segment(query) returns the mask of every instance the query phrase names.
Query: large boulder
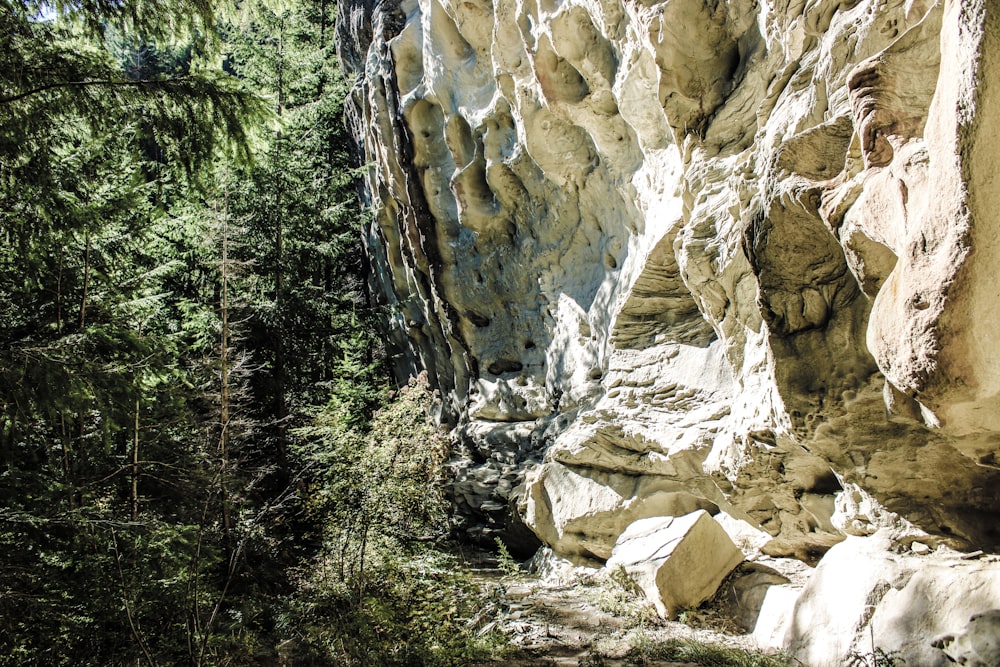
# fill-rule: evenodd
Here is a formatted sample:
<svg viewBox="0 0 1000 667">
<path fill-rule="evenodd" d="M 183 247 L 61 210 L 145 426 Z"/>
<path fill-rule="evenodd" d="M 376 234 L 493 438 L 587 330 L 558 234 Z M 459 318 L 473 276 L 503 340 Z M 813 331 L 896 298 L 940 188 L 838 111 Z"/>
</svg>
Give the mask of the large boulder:
<svg viewBox="0 0 1000 667">
<path fill-rule="evenodd" d="M 971 616 L 968 624 L 962 632 L 942 636 L 933 642 L 933 646 L 940 649 L 953 661 L 966 667 L 994 667 L 1000 664 L 1000 609 L 995 609 Z"/>
<path fill-rule="evenodd" d="M 839 667 L 852 654 L 872 654 L 877 649 L 903 657 L 908 665 L 943 667 L 951 663 L 942 647 L 956 655 L 986 655 L 993 649 L 985 639 L 991 629 L 998 629 L 994 610 L 1000 607 L 1000 562 L 943 548 L 931 549 L 911 535 L 902 539 L 886 528 L 869 537 L 850 537 L 827 552 L 801 593 L 784 587 L 773 587 L 766 596 L 754 635 L 765 648 L 783 648 L 810 667 Z M 971 663 L 996 665 L 1000 662 Z M 969 624 L 964 635 L 958 633 Z"/>
<path fill-rule="evenodd" d="M 764 649 L 783 649 L 785 637 L 794 618 L 795 606 L 802 589 L 787 585 L 775 585 L 767 589 L 756 619 L 752 634 L 758 645 Z"/>
<path fill-rule="evenodd" d="M 680 610 L 695 607 L 715 594 L 724 578 L 744 560 L 743 553 L 704 509 L 679 517 L 652 517 L 635 521 L 621 535 L 607 564 L 609 568 L 623 567 L 652 602 L 661 616 L 675 619 Z"/>
<path fill-rule="evenodd" d="M 542 539 L 561 554 L 578 562 L 597 564 L 609 558 L 620 535 L 635 521 L 643 518 L 682 515 L 701 509 L 715 509 L 714 504 L 694 494 L 678 482 L 662 476 L 640 476 L 567 466 L 555 462 L 545 464 L 531 471 L 527 476 L 524 515 L 527 523 Z"/>
</svg>

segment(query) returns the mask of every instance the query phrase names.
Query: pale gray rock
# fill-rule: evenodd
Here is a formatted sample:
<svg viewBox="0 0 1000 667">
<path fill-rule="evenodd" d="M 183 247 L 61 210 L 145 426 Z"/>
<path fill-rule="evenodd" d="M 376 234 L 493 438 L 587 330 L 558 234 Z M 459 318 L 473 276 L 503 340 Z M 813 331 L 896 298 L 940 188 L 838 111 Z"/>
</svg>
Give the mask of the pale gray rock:
<svg viewBox="0 0 1000 667">
<path fill-rule="evenodd" d="M 714 596 L 724 578 L 744 560 L 743 553 L 734 545 L 720 525 L 704 509 L 681 516 L 663 516 L 641 519 L 630 524 L 620 536 L 607 563 L 608 568 L 623 567 L 654 605 L 661 616 L 675 619 L 681 610 L 696 607 L 702 602 Z"/>
<path fill-rule="evenodd" d="M 401 376 L 425 368 L 444 396 L 441 419 L 457 424 L 514 424 L 565 415 L 547 461 L 618 474 L 664 477 L 692 487 L 692 494 L 756 523 L 775 538 L 772 552 L 817 557 L 845 532 L 865 531 L 863 519 L 835 525 L 835 497 L 848 484 L 894 515 L 962 545 L 994 548 L 1000 540 L 988 518 L 1000 509 L 1000 470 L 996 465 L 1000 373 L 990 369 L 996 328 L 991 296 L 1000 259 L 994 240 L 990 158 L 998 105 L 989 105 L 1000 72 L 991 51 L 995 13 L 976 10 L 986 5 L 924 0 L 788 3 L 688 0 L 633 2 L 391 0 L 373 5 L 344 0 L 339 16 L 342 59 L 355 84 L 348 106 L 362 161 L 369 165 L 366 193 L 375 213 L 369 236 L 374 288 L 387 305 L 394 362 Z"/>
<path fill-rule="evenodd" d="M 785 646 L 785 638 L 794 619 L 795 606 L 800 594 L 801 590 L 792 586 L 782 584 L 771 586 L 766 590 L 757 615 L 752 634 L 759 647 L 766 649 L 782 650 Z"/>
<path fill-rule="evenodd" d="M 1000 549 L 1000 319 L 996 311 L 1000 273 L 1000 186 L 996 161 L 1000 131 L 1000 12 L 990 0 L 600 0 L 383 0 L 341 0 L 338 18 L 340 56 L 352 87 L 347 106 L 373 219 L 366 231 L 373 292 L 385 308 L 391 361 L 399 378 L 424 369 L 443 396 L 439 419 L 456 427 L 456 496 L 466 534 L 487 543 L 529 530 L 559 553 L 580 562 L 604 562 L 624 530 L 637 519 L 700 508 L 723 511 L 769 536 L 760 552 L 815 563 L 836 544 L 892 531 L 914 559 L 913 544 L 990 552 Z M 984 609 L 964 610 L 941 633 L 963 628 L 970 614 L 1000 605 L 983 598 Z M 904 569 L 895 553 L 873 554 L 873 562 Z M 826 640 L 802 634 L 795 646 Z M 900 611 L 899 627 L 917 627 Z"/>
<path fill-rule="evenodd" d="M 907 547 L 912 538 L 902 538 L 891 529 L 883 529 L 868 537 L 851 537 L 829 550 L 801 592 L 780 585 L 769 589 L 753 635 L 763 647 L 784 649 L 810 667 L 832 667 L 842 665 L 852 653 L 869 655 L 877 648 L 906 660 L 905 664 L 931 667 L 951 664 L 939 646 L 954 646 L 955 656 L 963 652 L 992 650 L 985 638 L 996 626 L 990 615 L 970 629 L 969 640 L 958 640 L 958 630 L 966 627 L 971 617 L 993 610 L 1000 599 L 1000 563 L 995 559 L 974 557 L 942 547 L 919 556 Z"/>
<path fill-rule="evenodd" d="M 967 667 L 990 667 L 1000 664 L 1000 610 L 992 609 L 972 616 L 963 631 L 955 635 L 944 635 L 932 642 L 933 647 L 940 649 L 954 662 Z"/>
</svg>

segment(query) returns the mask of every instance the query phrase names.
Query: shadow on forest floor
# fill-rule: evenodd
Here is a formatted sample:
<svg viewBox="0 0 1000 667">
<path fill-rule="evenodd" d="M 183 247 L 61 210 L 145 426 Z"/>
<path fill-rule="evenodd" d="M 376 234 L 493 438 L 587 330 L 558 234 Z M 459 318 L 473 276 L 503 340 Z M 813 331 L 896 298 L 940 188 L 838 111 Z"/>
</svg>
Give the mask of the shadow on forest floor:
<svg viewBox="0 0 1000 667">
<path fill-rule="evenodd" d="M 498 633 L 509 642 L 500 659 L 479 665 L 614 667 L 628 665 L 672 667 L 705 665 L 759 667 L 779 667 L 796 664 L 790 658 L 765 654 L 757 650 L 754 638 L 710 602 L 697 609 L 683 612 L 677 622 L 660 618 L 651 604 L 641 594 L 627 587 L 627 582 L 613 572 L 565 566 L 545 574 L 523 572 L 511 573 L 508 565 L 506 574 L 498 568 L 485 567 L 471 570 L 490 593 L 489 601 L 473 621 L 481 634 Z"/>
</svg>

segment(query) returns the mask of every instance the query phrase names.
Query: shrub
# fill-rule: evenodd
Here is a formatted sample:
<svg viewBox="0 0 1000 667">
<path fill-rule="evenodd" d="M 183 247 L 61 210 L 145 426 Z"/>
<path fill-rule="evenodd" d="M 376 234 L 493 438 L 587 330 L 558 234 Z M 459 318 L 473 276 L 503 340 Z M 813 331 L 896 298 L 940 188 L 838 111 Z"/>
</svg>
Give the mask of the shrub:
<svg viewBox="0 0 1000 667">
<path fill-rule="evenodd" d="M 308 490 L 312 511 L 326 516 L 321 554 L 296 576 L 296 594 L 289 600 L 283 627 L 293 639 L 287 646 L 297 665 L 464 665 L 488 657 L 488 642 L 477 637 L 469 623 L 486 595 L 446 547 L 449 528 L 448 478 L 444 464 L 450 452 L 448 440 L 426 417 L 434 399 L 424 378 L 417 378 L 374 415 L 366 432 L 337 412 L 343 407 L 336 399 L 307 434 L 314 440 L 299 454 L 311 458 L 321 471 Z"/>
</svg>

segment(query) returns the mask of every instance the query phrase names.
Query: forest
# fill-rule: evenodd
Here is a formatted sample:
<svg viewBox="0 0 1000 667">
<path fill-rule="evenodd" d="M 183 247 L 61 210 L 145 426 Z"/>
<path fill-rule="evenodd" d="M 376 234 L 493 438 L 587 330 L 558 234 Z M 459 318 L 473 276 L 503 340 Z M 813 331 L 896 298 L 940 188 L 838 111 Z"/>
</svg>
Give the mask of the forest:
<svg viewBox="0 0 1000 667">
<path fill-rule="evenodd" d="M 328 0 L 242 0 L 226 6 L 207 0 L 3 0 L 0 59 L 0 650 L 1 665 L 109 665 L 452 664 L 481 654 L 484 642 L 456 623 L 474 593 L 449 561 L 444 467 L 449 441 L 424 417 L 433 394 L 419 378 L 400 390 L 387 377 L 375 306 L 366 293 L 361 211 L 342 113 L 346 87 L 337 66 L 334 45 L 335 6 Z"/>
<path fill-rule="evenodd" d="M 654 664 L 665 659 L 705 665 L 791 665 L 762 653 L 686 639 L 695 629 L 665 622 L 622 571 L 592 569 L 572 585 L 527 574 L 502 543 L 470 545 L 456 539 L 452 472 L 461 453 L 444 428 L 430 420 L 441 400 L 423 374 L 398 387 L 379 324 L 390 315 L 370 291 L 364 232 L 370 217 L 357 194 L 364 165 L 355 164 L 343 115 L 348 88 L 336 61 L 336 3 L 322 0 L 0 0 L 0 627 L 0 666 L 548 665 L 556 654 L 584 665 Z M 703 616 L 691 609 L 686 622 L 695 626 Z"/>
</svg>

